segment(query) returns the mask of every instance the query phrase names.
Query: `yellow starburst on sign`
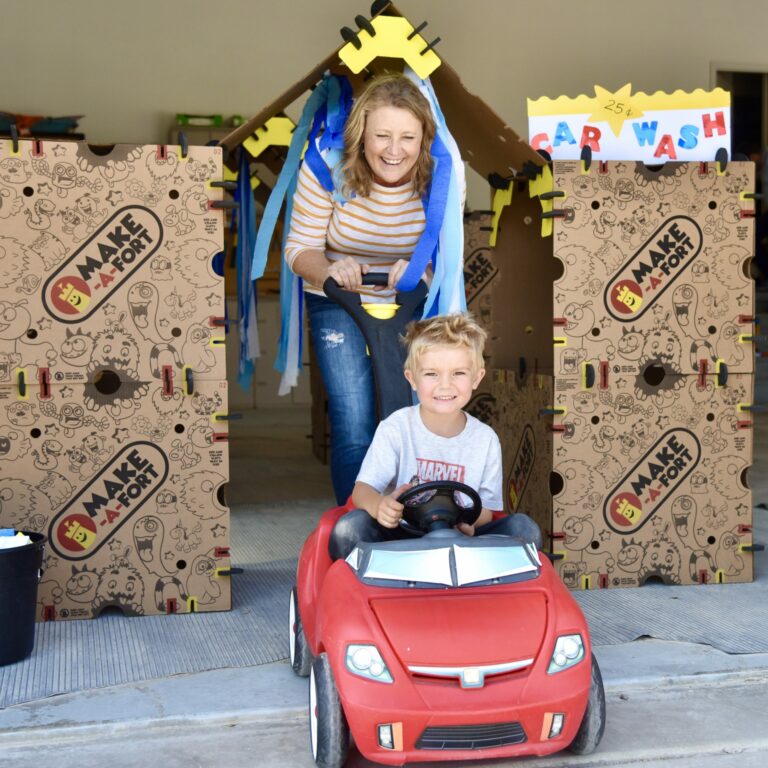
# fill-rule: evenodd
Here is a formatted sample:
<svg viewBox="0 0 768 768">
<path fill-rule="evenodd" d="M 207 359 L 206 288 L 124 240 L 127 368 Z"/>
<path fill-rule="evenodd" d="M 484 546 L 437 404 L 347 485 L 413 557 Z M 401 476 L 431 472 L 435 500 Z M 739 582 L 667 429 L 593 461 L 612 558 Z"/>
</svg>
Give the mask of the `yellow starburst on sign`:
<svg viewBox="0 0 768 768">
<path fill-rule="evenodd" d="M 639 118 L 645 113 L 632 102 L 631 93 L 631 83 L 628 83 L 614 93 L 597 85 L 594 85 L 596 108 L 589 118 L 589 122 L 608 122 L 612 130 L 617 137 L 620 135 L 625 120 Z"/>
</svg>

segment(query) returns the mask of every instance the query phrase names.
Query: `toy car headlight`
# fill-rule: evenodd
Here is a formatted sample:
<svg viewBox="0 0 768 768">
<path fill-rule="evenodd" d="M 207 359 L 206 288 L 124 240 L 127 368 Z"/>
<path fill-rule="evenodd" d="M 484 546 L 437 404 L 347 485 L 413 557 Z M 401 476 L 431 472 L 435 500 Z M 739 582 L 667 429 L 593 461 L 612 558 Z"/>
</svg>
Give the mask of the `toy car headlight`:
<svg viewBox="0 0 768 768">
<path fill-rule="evenodd" d="M 393 678 L 378 650 L 375 645 L 348 645 L 345 662 L 348 670 L 353 674 L 372 680 L 385 683 L 393 683 Z"/>
<path fill-rule="evenodd" d="M 548 674 L 553 674 L 569 668 L 577 664 L 584 658 L 585 654 L 583 641 L 581 636 L 577 634 L 565 635 L 558 637 L 548 669 Z"/>
</svg>

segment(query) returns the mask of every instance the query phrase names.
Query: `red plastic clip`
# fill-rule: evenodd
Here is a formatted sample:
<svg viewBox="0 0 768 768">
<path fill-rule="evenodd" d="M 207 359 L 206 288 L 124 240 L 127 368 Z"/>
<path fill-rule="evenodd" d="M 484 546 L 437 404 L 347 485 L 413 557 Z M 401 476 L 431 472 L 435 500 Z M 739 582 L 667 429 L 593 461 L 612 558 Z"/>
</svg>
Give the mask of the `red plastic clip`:
<svg viewBox="0 0 768 768">
<path fill-rule="evenodd" d="M 165 145 L 157 145 L 156 150 L 156 158 L 158 161 L 165 162 L 167 158 L 167 149 Z"/>
<path fill-rule="evenodd" d="M 754 209 L 748 210 L 740 209 L 739 214 L 740 219 L 750 218 L 754 218 L 756 214 Z"/>
<path fill-rule="evenodd" d="M 219 316 L 209 316 L 209 327 L 218 327 L 225 326 L 227 322 L 225 317 Z"/>
<path fill-rule="evenodd" d="M 739 429 L 748 429 L 752 428 L 753 424 L 753 422 L 751 421 L 745 420 L 743 421 L 737 421 L 736 425 L 738 430 Z"/>
<path fill-rule="evenodd" d="M 38 378 L 40 387 L 39 400 L 47 400 L 52 398 L 50 383 L 50 373 L 48 368 L 40 368 L 38 372 Z"/>
<path fill-rule="evenodd" d="M 57 612 L 54 605 L 43 605 L 43 621 L 55 621 Z"/>
<path fill-rule="evenodd" d="M 737 528 L 737 533 L 740 535 L 751 534 L 753 529 L 752 530 L 752 525 L 748 524 L 740 524 Z"/>
<path fill-rule="evenodd" d="M 755 317 L 751 315 L 739 315 L 737 321 L 738 324 L 750 324 L 755 321 Z"/>
<path fill-rule="evenodd" d="M 708 163 L 706 162 L 700 162 L 699 165 L 699 176 L 703 177 L 707 176 L 708 172 Z"/>
<path fill-rule="evenodd" d="M 708 372 L 708 359 L 699 359 L 699 368 L 697 384 L 697 389 L 702 390 L 706 389 L 706 379 Z"/>
<path fill-rule="evenodd" d="M 566 426 L 564 425 L 558 425 L 552 424 L 549 429 L 553 432 L 562 433 L 566 431 Z"/>
<path fill-rule="evenodd" d="M 178 609 L 177 598 L 167 598 L 166 601 L 166 614 L 173 614 L 177 613 Z"/>
<path fill-rule="evenodd" d="M 608 574 L 604 574 L 600 573 L 599 576 L 599 580 L 598 582 L 601 589 L 609 587 L 609 578 Z"/>
<path fill-rule="evenodd" d="M 213 553 L 214 558 L 226 558 L 230 557 L 230 548 L 227 546 L 214 547 L 214 555 Z"/>
<path fill-rule="evenodd" d="M 705 584 L 709 582 L 710 579 L 709 574 L 706 570 L 703 569 L 699 571 L 699 583 Z"/>
<path fill-rule="evenodd" d="M 562 327 L 567 325 L 567 321 L 566 318 L 558 317 L 560 318 L 553 318 L 553 325 L 558 327 Z"/>
<path fill-rule="evenodd" d="M 34 139 L 32 149 L 30 154 L 34 157 L 41 157 L 43 154 L 43 145 L 42 140 L 38 139 Z"/>
<path fill-rule="evenodd" d="M 172 397 L 173 393 L 173 370 L 171 365 L 162 365 L 162 388 L 163 396 L 168 397 Z"/>
<path fill-rule="evenodd" d="M 598 170 L 598 174 L 600 175 L 604 175 L 608 174 L 608 161 L 599 161 Z"/>
<path fill-rule="evenodd" d="M 551 535 L 552 540 L 561 540 L 565 539 L 565 534 L 562 532 L 552 532 Z"/>
<path fill-rule="evenodd" d="M 213 433 L 212 438 L 213 443 L 228 442 L 229 437 L 228 433 Z"/>
<path fill-rule="evenodd" d="M 604 390 L 608 388 L 609 384 L 609 380 L 610 366 L 608 361 L 600 361 L 600 370 L 599 389 Z"/>
</svg>

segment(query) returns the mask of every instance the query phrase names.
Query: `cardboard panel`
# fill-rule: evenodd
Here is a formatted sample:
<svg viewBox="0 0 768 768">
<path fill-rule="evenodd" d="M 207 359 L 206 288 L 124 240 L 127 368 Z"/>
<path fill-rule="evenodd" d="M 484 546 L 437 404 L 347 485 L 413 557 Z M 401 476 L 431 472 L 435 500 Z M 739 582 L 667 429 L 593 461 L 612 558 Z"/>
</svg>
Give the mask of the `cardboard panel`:
<svg viewBox="0 0 768 768">
<path fill-rule="evenodd" d="M 501 439 L 504 474 L 505 506 L 507 512 L 525 512 L 540 525 L 547 550 L 552 528 L 552 501 L 549 484 L 553 453 L 552 416 L 542 413 L 552 402 L 553 380 L 548 376 L 529 374 L 522 377 L 515 371 L 495 369 L 491 372 L 491 394 L 495 408 L 493 426 Z"/>
<path fill-rule="evenodd" d="M 39 588 L 39 620 L 90 618 L 111 605 L 130 615 L 230 609 L 230 578 L 216 574 L 216 569 L 229 567 L 229 516 L 222 490 L 228 479 L 227 422 L 215 418 L 227 411 L 227 384 L 222 382 L 200 382 L 191 397 L 176 387 L 167 396 L 156 382 L 145 384 L 142 396 L 117 415 L 109 409 L 89 409 L 90 400 L 81 383 L 53 386 L 48 397 L 36 386 L 29 387 L 23 400 L 15 388 L 0 387 L 0 525 L 45 532 L 48 537 L 44 575 Z"/>
<path fill-rule="evenodd" d="M 577 161 L 554 162 L 554 188 L 566 194 L 555 202 L 565 216 L 556 220 L 553 246 L 564 272 L 554 285 L 554 336 L 561 341 L 555 351 L 555 375 L 569 373 L 583 361 L 609 361 L 612 374 L 628 388 L 651 396 L 659 376 L 699 373 L 702 359 L 711 371 L 721 360 L 731 372 L 748 373 L 754 369 L 754 347 L 741 336 L 753 334 L 754 284 L 748 273 L 748 264 L 754 253 L 754 200 L 744 196 L 754 192 L 754 163 L 731 162 L 723 175 L 718 175 L 715 164 L 667 163 L 659 170 L 651 170 L 641 163 L 617 162 L 594 164 L 586 175 Z"/>
<path fill-rule="evenodd" d="M 753 580 L 752 556 L 740 547 L 751 544 L 752 496 L 745 477 L 752 462 L 752 416 L 739 406 L 753 402 L 753 376 L 730 374 L 726 386 L 717 387 L 712 378 L 702 383 L 697 376 L 681 376 L 675 389 L 642 400 L 623 389 L 562 390 L 560 377 L 556 382 L 558 406 L 567 408 L 565 416 L 555 416 L 553 479 L 553 525 L 556 539 L 552 548 L 564 556 L 557 566 L 566 584 L 573 589 L 640 585 L 652 578 L 668 584 L 693 584 Z"/>
<path fill-rule="evenodd" d="M 0 142 L 0 331 L 1 376 L 4 368 L 24 368 L 30 381 L 36 380 L 41 369 L 48 369 L 54 382 L 92 382 L 104 374 L 131 382 L 158 380 L 165 364 L 178 373 L 188 366 L 198 379 L 225 379 L 223 329 L 210 321 L 224 314 L 224 278 L 214 270 L 214 259 L 223 247 L 223 211 L 210 209 L 209 202 L 221 200 L 223 192 L 209 183 L 222 178 L 221 148 L 190 147 L 184 159 L 178 147 L 118 145 L 101 155 L 84 143 L 49 141 L 20 141 L 17 154 L 9 140 Z"/>
</svg>

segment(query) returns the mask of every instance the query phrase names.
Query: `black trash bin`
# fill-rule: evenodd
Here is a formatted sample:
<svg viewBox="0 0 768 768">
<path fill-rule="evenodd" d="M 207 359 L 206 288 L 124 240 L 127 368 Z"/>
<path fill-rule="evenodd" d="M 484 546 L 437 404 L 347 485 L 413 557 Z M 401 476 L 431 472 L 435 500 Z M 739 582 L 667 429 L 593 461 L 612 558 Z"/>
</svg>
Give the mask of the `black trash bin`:
<svg viewBox="0 0 768 768">
<path fill-rule="evenodd" d="M 34 532 L 23 532 L 31 539 L 31 543 L 8 549 L 0 549 L 0 666 L 20 661 L 31 654 L 34 643 L 35 616 L 37 604 L 37 591 L 46 537 L 42 534 Z"/>
</svg>

